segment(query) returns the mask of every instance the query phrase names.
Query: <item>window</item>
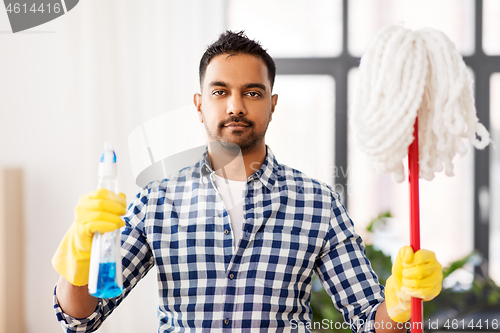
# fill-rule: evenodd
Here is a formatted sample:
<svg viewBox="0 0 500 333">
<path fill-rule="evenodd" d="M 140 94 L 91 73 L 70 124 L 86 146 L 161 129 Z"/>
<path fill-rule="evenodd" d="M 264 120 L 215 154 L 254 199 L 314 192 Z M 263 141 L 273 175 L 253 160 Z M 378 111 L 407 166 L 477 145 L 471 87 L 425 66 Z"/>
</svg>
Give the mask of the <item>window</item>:
<svg viewBox="0 0 500 333">
<path fill-rule="evenodd" d="M 303 172 L 310 177 L 322 180 L 332 186 L 334 179 L 332 175 L 334 168 L 334 133 L 335 129 L 334 112 L 334 100 L 335 84 L 333 78 L 327 75 L 277 75 L 273 92 L 278 94 L 278 103 L 266 136 L 266 142 L 274 152 L 278 161 Z"/>
<path fill-rule="evenodd" d="M 490 82 L 490 133 L 496 149 L 490 149 L 490 168 L 491 172 L 490 179 L 490 185 L 491 197 L 489 201 L 490 213 L 490 222 L 489 247 L 490 258 L 489 262 L 490 276 L 494 279 L 496 283 L 500 285 L 500 242 L 498 241 L 500 238 L 500 206 L 496 203 L 500 202 L 500 114 L 500 73 L 496 73 L 491 76 Z"/>
<path fill-rule="evenodd" d="M 486 54 L 491 55 L 500 55 L 500 41 L 498 37 L 498 32 L 500 29 L 500 22 L 498 19 L 500 16 L 500 1 L 494 0 L 484 0 L 483 3 L 483 49 Z"/>
<path fill-rule="evenodd" d="M 443 173 L 438 173 L 432 181 L 420 180 L 419 185 L 421 240 L 421 246 L 436 252 L 439 261 L 445 265 L 451 262 L 462 258 L 473 251 L 473 157 L 472 146 L 470 146 L 468 154 L 463 157 L 457 156 L 454 160 L 455 177 L 448 177 Z M 352 131 L 349 131 L 348 144 L 348 204 L 349 212 L 358 227 L 358 232 L 363 233 L 366 225 L 377 215 L 386 211 L 390 211 L 394 217 L 389 226 L 386 237 L 391 237 L 390 247 L 384 248 L 395 256 L 400 247 L 409 243 L 409 194 L 407 165 L 405 160 L 405 167 L 406 179 L 401 183 L 396 183 L 389 174 L 378 175 L 368 164 L 367 155 L 360 151 L 354 141 Z M 358 69 L 353 69 L 349 76 L 349 91 L 352 92 Z M 350 106 L 353 96 L 350 92 L 349 96 Z M 449 244 L 462 244 L 458 248 Z"/>
<path fill-rule="evenodd" d="M 419 29 L 425 27 L 430 27 L 445 32 L 455 44 L 461 54 L 468 55 L 474 53 L 474 0 L 407 0 L 403 1 L 397 0 L 349 0 L 349 52 L 356 56 L 361 56 L 376 32 L 388 25 L 395 24 L 404 24 L 404 27 L 411 29 Z"/>
<path fill-rule="evenodd" d="M 247 35 L 260 41 L 269 52 L 272 57 L 328 57 L 337 56 L 341 51 L 342 16 L 341 5 L 341 0 L 317 0 L 313 1 L 301 0 L 255 0 L 250 2 L 244 1 L 228 0 L 228 28 L 235 31 L 245 30 Z"/>
<path fill-rule="evenodd" d="M 497 141 L 500 135 L 494 132 L 499 128 L 493 112 L 500 107 L 494 96 L 500 94 L 497 74 L 490 79 L 491 73 L 500 72 L 500 63 L 495 55 L 500 55 L 500 42 L 496 35 L 499 30 L 500 0 L 404 0 L 321 0 L 310 2 L 295 0 L 258 1 L 248 2 L 227 0 L 227 26 L 231 29 L 245 29 L 250 37 L 259 39 L 275 58 L 279 75 L 330 76 L 334 80 L 327 90 L 335 91 L 330 102 L 335 104 L 331 118 L 334 123 L 332 138 L 334 166 L 334 183 L 356 224 L 358 232 L 362 233 L 363 226 L 378 214 L 389 209 L 402 222 L 397 224 L 398 234 L 407 245 L 408 197 L 407 183 L 397 185 L 390 176 L 378 176 L 366 166 L 366 162 L 348 137 L 348 97 L 360 57 L 375 33 L 386 25 L 402 23 L 408 28 L 415 29 L 428 26 L 442 31 L 450 37 L 475 75 L 475 97 L 478 117 L 485 126 L 490 127 L 488 117 L 492 117 L 491 131 Z M 499 171 L 498 163 L 499 157 L 492 152 L 475 150 L 471 147 L 467 156 L 455 158 L 455 177 L 449 178 L 440 173 L 433 182 L 421 181 L 422 246 L 435 250 L 444 265 L 468 253 L 474 248 L 490 258 L 492 272 L 500 281 L 500 250 L 493 242 L 500 234 L 500 209 L 495 207 L 483 222 L 479 216 L 479 198 L 491 188 L 491 203 L 500 201 Z M 278 137 L 274 137 L 273 145 L 283 145 L 276 152 L 282 162 L 298 168 L 314 177 L 319 173 L 314 169 L 300 166 L 305 161 L 293 160 Z M 318 139 L 319 133 L 314 133 L 313 140 L 293 145 L 317 149 L 316 142 L 328 142 L 326 138 Z M 277 128 L 276 122 L 271 122 L 270 131 L 288 131 L 289 128 Z M 280 95 L 278 106 L 282 109 L 285 92 L 277 91 Z M 454 250 L 441 250 L 445 243 Z M 304 147 L 304 157 L 313 154 Z M 299 93 L 292 97 L 297 101 Z M 294 120 L 284 119 L 280 123 Z M 486 53 L 477 52 L 483 49 Z"/>
</svg>

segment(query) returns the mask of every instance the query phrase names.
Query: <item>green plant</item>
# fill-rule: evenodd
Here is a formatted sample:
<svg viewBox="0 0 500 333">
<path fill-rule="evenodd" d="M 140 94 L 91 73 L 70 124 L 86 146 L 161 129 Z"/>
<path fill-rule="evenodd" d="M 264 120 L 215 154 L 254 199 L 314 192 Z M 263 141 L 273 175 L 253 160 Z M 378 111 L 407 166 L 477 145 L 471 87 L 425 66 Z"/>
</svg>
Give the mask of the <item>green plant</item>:
<svg viewBox="0 0 500 333">
<path fill-rule="evenodd" d="M 500 289 L 491 278 L 477 273 L 474 277 L 471 288 L 467 290 L 462 290 L 456 286 L 445 289 L 434 300 L 424 303 L 424 317 L 429 318 L 436 317 L 440 315 L 453 313 L 456 318 L 475 312 L 483 310 L 500 310 Z M 343 318 L 339 312 L 335 308 L 331 299 L 325 290 L 321 287 L 317 277 L 315 275 L 314 280 L 315 289 L 313 288 L 311 299 L 311 307 L 313 311 L 313 322 L 320 322 L 324 319 L 335 322 L 343 322 Z M 377 273 L 380 284 L 384 285 L 391 273 L 392 263 L 390 257 L 386 255 L 381 251 L 374 249 L 372 244 L 366 245 L 366 254 L 372 266 L 373 270 Z M 474 257 L 478 257 L 478 254 L 473 252 L 465 257 L 452 263 L 447 267 L 443 268 L 443 277 L 446 278 L 459 269 L 464 268 Z M 373 233 L 375 228 L 384 223 L 384 218 L 388 218 L 392 217 L 389 211 L 381 214 L 371 221 L 367 228 L 368 232 Z M 335 330 L 335 332 L 350 333 L 351 330 Z M 314 330 L 317 332 L 334 332 L 333 330 Z"/>
<path fill-rule="evenodd" d="M 457 286 L 444 289 L 434 300 L 424 303 L 424 315 L 427 317 L 438 317 L 444 313 L 453 313 L 455 318 L 459 318 L 479 311 L 490 310 L 500 310 L 500 288 L 490 277 L 479 274 L 475 274 L 472 282 L 472 286 L 467 290 L 463 290 Z M 478 254 L 473 252 L 467 256 L 454 262 L 447 267 L 443 269 L 443 277 L 447 277 L 457 270 L 462 268 L 470 261 L 473 256 L 478 256 Z"/>
</svg>

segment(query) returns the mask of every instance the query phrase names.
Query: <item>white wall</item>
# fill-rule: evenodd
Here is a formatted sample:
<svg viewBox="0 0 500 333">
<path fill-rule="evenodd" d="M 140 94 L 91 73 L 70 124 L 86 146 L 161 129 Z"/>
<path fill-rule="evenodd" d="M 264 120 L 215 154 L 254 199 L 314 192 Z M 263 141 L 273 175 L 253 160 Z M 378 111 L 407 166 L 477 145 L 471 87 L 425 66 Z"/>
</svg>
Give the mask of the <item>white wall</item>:
<svg viewBox="0 0 500 333">
<path fill-rule="evenodd" d="M 103 142 L 107 140 L 113 143 L 118 156 L 120 186 L 130 202 L 137 192 L 130 166 L 127 147 L 127 137 L 132 130 L 146 120 L 170 110 L 191 103 L 193 93 L 198 92 L 197 73 L 199 60 L 206 47 L 224 28 L 223 1 L 206 1 L 200 0 L 180 1 L 150 0 L 146 2 L 127 0 L 86 0 L 80 2 L 74 9 L 56 20 L 20 33 L 12 34 L 6 12 L 0 9 L 0 166 L 20 166 L 25 170 L 26 304 L 26 324 L 29 332 L 57 332 L 61 330 L 52 310 L 52 290 L 58 274 L 51 267 L 50 260 L 65 232 L 73 220 L 73 210 L 80 196 L 96 187 L 98 161 Z M 153 332 L 157 331 L 156 312 L 157 302 L 155 273 L 153 270 L 98 332 Z"/>
</svg>

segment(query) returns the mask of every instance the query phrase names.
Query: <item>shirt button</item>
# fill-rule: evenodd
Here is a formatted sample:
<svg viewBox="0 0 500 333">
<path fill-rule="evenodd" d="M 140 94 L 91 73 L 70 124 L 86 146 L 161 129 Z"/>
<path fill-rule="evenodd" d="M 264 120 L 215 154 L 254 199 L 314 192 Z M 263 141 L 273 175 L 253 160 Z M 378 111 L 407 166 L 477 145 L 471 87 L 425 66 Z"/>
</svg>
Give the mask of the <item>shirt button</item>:
<svg viewBox="0 0 500 333">
<path fill-rule="evenodd" d="M 223 232 L 227 235 L 229 234 L 229 230 L 227 229 Z"/>
<path fill-rule="evenodd" d="M 228 325 L 230 321 L 227 317 L 224 321 L 224 324 L 227 325 Z"/>
<path fill-rule="evenodd" d="M 230 274 L 229 277 L 232 281 L 234 279 L 234 275 L 232 274 Z"/>
</svg>

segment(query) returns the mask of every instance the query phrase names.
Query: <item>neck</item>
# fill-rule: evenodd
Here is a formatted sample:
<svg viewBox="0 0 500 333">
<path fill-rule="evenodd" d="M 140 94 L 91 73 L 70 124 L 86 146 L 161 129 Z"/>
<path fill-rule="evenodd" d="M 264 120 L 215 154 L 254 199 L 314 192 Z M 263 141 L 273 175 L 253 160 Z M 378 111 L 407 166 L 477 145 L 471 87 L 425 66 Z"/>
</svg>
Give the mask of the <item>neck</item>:
<svg viewBox="0 0 500 333">
<path fill-rule="evenodd" d="M 208 146 L 208 151 L 211 163 L 216 174 L 229 180 L 244 181 L 252 174 L 259 170 L 266 158 L 266 148 L 265 144 L 260 145 L 249 151 L 241 151 L 238 146 L 237 149 L 228 149 L 218 144 L 210 143 Z"/>
</svg>

